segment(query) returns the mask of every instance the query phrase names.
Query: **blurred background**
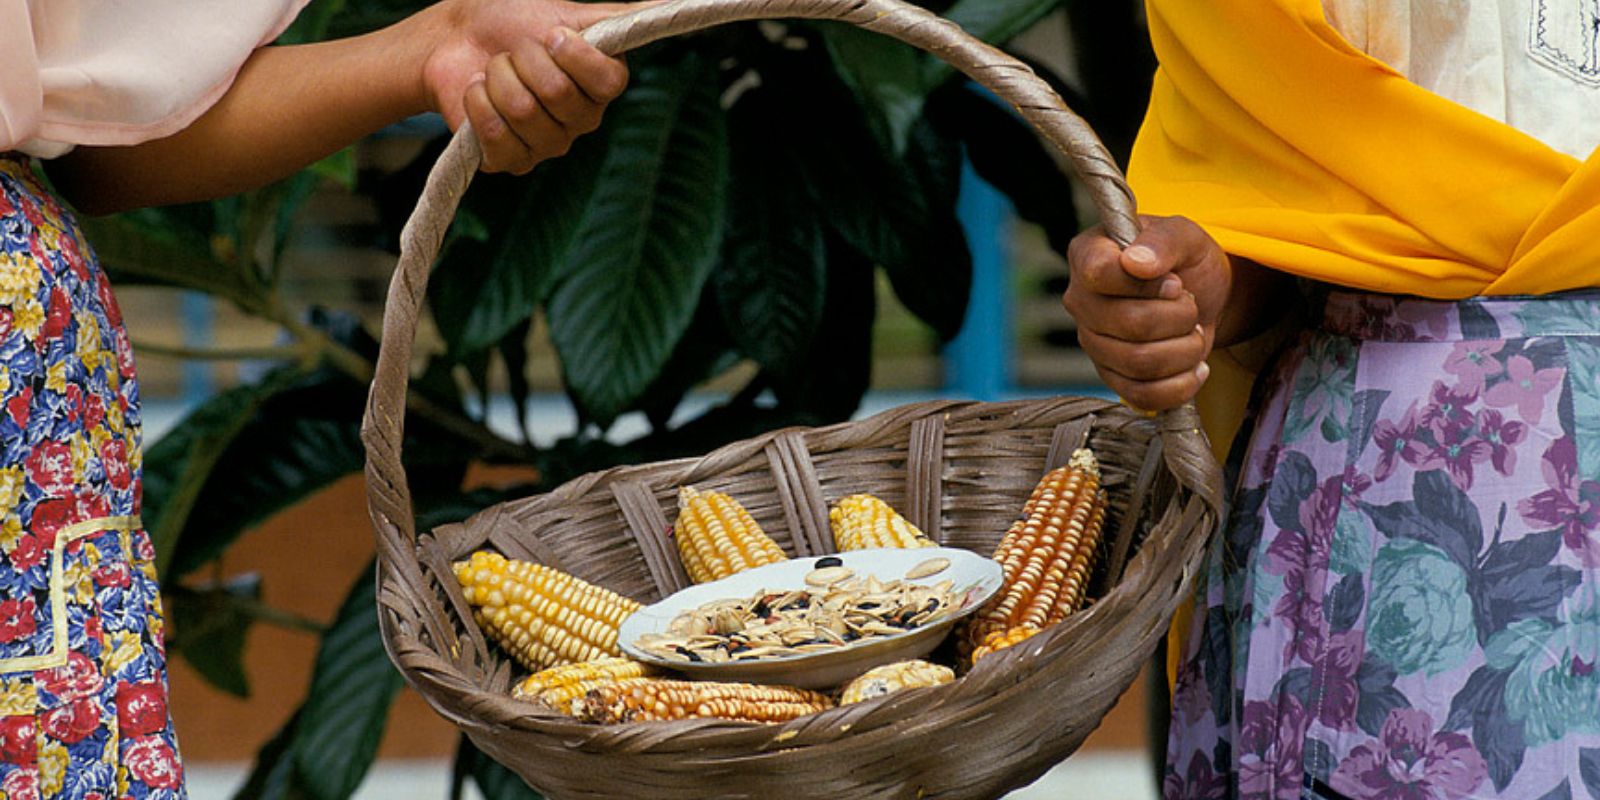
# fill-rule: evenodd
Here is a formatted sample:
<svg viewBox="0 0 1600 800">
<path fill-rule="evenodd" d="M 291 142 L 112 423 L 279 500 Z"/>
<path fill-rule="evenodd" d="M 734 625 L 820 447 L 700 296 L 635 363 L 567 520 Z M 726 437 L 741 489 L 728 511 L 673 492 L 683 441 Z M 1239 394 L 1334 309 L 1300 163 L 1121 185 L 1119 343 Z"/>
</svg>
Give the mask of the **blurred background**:
<svg viewBox="0 0 1600 800">
<path fill-rule="evenodd" d="M 466 197 L 436 269 L 419 341 L 406 448 L 423 529 L 607 466 L 695 454 L 776 426 L 837 422 L 923 399 L 1103 394 L 1061 307 L 1065 244 L 1095 213 L 1028 128 L 990 95 L 925 55 L 883 38 L 832 24 L 768 23 L 738 25 L 655 45 L 630 56 L 634 84 L 599 132 L 525 178 L 480 176 Z M 372 538 L 366 514 L 357 431 L 399 230 L 447 133 L 438 119 L 420 118 L 379 134 L 279 185 L 226 201 L 89 221 L 135 343 L 146 411 L 146 521 L 155 537 L 170 624 L 172 706 L 195 798 L 523 798 L 536 796 L 465 742 L 402 683 L 381 649 L 372 600 Z M 1135 0 L 942 0 L 923 3 L 1029 62 L 1094 126 L 1118 160 L 1126 160 L 1155 69 Z M 1015 798 L 1155 796 L 1147 681 L 1138 681 L 1079 755 Z M 369 30 L 421 5 L 407 0 L 314 0 L 284 41 L 299 42 Z"/>
</svg>

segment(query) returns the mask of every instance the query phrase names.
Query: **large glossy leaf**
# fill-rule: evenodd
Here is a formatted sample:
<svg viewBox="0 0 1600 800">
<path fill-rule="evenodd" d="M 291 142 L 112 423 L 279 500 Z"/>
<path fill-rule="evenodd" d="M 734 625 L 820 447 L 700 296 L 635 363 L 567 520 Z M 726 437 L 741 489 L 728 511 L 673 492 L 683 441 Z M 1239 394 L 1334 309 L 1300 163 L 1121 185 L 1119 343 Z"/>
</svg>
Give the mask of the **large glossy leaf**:
<svg viewBox="0 0 1600 800">
<path fill-rule="evenodd" d="M 635 404 L 646 416 L 655 431 L 663 430 L 669 423 L 681 402 L 693 387 L 733 366 L 739 359 L 737 348 L 716 298 L 716 285 L 708 285 L 688 329 L 678 342 L 664 367 Z"/>
<path fill-rule="evenodd" d="M 763 86 L 747 93 L 729 114 L 731 164 L 730 199 L 722 261 L 713 277 L 716 298 L 728 331 L 744 354 L 781 379 L 800 367 L 810 348 L 822 315 L 827 266 L 822 224 L 815 205 L 804 192 L 804 180 L 787 147 L 769 135 L 775 121 L 781 121 L 786 100 Z"/>
<path fill-rule="evenodd" d="M 1019 217 L 1043 227 L 1053 248 L 1062 253 L 1079 228 L 1071 181 L 1062 171 L 1032 127 L 985 90 L 971 83 L 950 83 L 930 96 L 927 108 L 928 118 L 943 135 L 961 141 L 976 173 L 1010 199 Z"/>
<path fill-rule="evenodd" d="M 919 50 L 879 34 L 849 25 L 831 23 L 819 26 L 829 51 L 840 72 L 858 95 L 868 100 L 872 120 L 881 126 L 896 153 L 904 152 L 912 126 L 921 114 L 928 87 L 923 81 L 923 54 Z"/>
<path fill-rule="evenodd" d="M 195 588 L 176 586 L 167 591 L 169 609 L 175 628 L 175 637 L 168 642 L 169 649 L 182 657 L 211 685 L 239 697 L 249 696 L 249 685 L 243 662 L 243 650 L 252 618 L 240 608 L 240 600 L 259 601 L 261 584 L 259 574 L 244 574 L 217 585 Z"/>
<path fill-rule="evenodd" d="M 242 786 L 233 796 L 233 800 L 308 800 L 310 796 L 294 767 L 293 746 L 298 729 L 301 713 L 297 710 L 258 752 L 256 761 Z"/>
<path fill-rule="evenodd" d="M 1156 62 L 1149 36 L 1143 21 L 1143 5 L 1137 0 L 1074 0 L 1066 4 L 1073 35 L 1073 53 L 1086 105 L 1083 109 L 1074 106 L 1092 125 L 1097 135 L 1124 168 L 1148 104 Z"/>
<path fill-rule="evenodd" d="M 310 793 L 320 800 L 342 800 L 350 796 L 366 775 L 376 754 L 394 697 L 404 682 L 388 658 L 380 635 L 375 594 L 375 570 L 369 565 L 351 589 L 319 646 L 310 688 L 301 712 L 294 748 L 296 768 Z"/>
<path fill-rule="evenodd" d="M 284 369 L 272 373 L 261 382 L 239 386 L 216 395 L 188 414 L 180 423 L 148 449 L 144 459 L 143 480 L 143 515 L 156 547 L 158 573 L 170 581 L 181 575 L 170 572 L 182 533 L 188 526 L 192 512 L 220 460 L 239 434 L 270 398 L 292 385 L 299 377 L 293 370 Z"/>
<path fill-rule="evenodd" d="M 971 34 L 984 41 L 997 44 L 1004 43 L 1030 27 L 1045 16 L 1066 4 L 1066 0 L 958 0 L 943 15 Z M 932 87 L 954 74 L 954 69 L 940 59 L 929 59 L 925 64 L 924 85 Z M 1088 0 L 1095 3 L 1109 4 L 1117 0 Z"/>
<path fill-rule="evenodd" d="M 236 428 L 205 471 L 203 486 L 194 498 L 165 576 L 172 581 L 212 560 L 248 528 L 339 478 L 360 470 L 365 457 L 357 434 L 365 388 L 345 378 L 322 374 L 250 399 L 255 402 L 234 408 Z M 194 435 L 188 418 L 153 448 L 147 462 L 146 497 L 150 498 L 149 467 Z M 176 447 L 167 445 L 170 437 L 179 437 Z M 164 519 L 161 524 L 163 531 L 170 525 Z"/>
<path fill-rule="evenodd" d="M 924 120 L 915 124 L 903 158 L 891 155 L 889 145 L 874 134 L 859 101 L 828 65 L 802 52 L 763 71 L 763 78 L 776 94 L 786 99 L 786 114 L 775 115 L 771 136 L 781 137 L 792 153 L 811 197 L 823 214 L 826 224 L 852 248 L 888 270 L 904 303 L 946 339 L 959 329 L 970 284 L 971 261 L 955 210 L 955 190 L 960 172 L 950 143 L 928 130 Z"/>
<path fill-rule="evenodd" d="M 726 196 L 726 132 L 715 71 L 693 54 L 664 65 L 647 64 L 636 70 L 633 87 L 608 110 L 609 144 L 590 204 L 568 259 L 573 268 L 554 290 L 547 307 L 552 338 L 560 355 L 567 389 L 584 418 L 606 425 L 635 402 L 661 369 L 691 319 L 699 294 L 715 263 Z"/>
<path fill-rule="evenodd" d="M 580 138 L 568 155 L 542 163 L 527 177 L 485 175 L 477 177 L 464 199 L 458 220 L 471 220 L 484 227 L 480 236 L 454 236 L 432 275 L 429 297 L 436 322 L 452 354 L 460 355 L 491 347 L 518 326 L 528 322 L 559 276 L 594 188 L 598 169 L 606 153 L 608 126 L 599 134 Z"/>
<path fill-rule="evenodd" d="M 168 209 L 157 211 L 144 211 L 99 218 L 86 218 L 81 221 L 88 239 L 111 277 L 118 283 L 154 284 L 196 290 L 246 306 L 258 304 L 262 297 L 260 290 L 230 264 L 216 258 L 204 233 L 180 222 Z"/>
<path fill-rule="evenodd" d="M 542 800 L 543 795 L 532 789 L 518 775 L 489 757 L 473 745 L 464 735 L 460 740 L 453 768 L 454 778 L 451 796 L 452 800 L 460 800 L 466 796 L 463 791 L 466 779 L 470 778 L 485 800 Z"/>
<path fill-rule="evenodd" d="M 972 282 L 972 262 L 963 226 L 955 210 L 960 189 L 962 156 L 960 143 L 940 135 L 924 118 L 913 127 L 903 166 L 909 173 L 915 197 L 922 210 L 924 229 L 905 258 L 881 260 L 897 296 L 907 308 L 932 327 L 942 342 L 954 338 L 963 324 Z"/>
<path fill-rule="evenodd" d="M 870 260 L 834 236 L 829 240 L 828 271 L 824 312 L 817 338 L 803 369 L 795 371 L 789 380 L 773 384 L 782 411 L 807 415 L 820 423 L 847 420 L 855 411 L 870 384 L 872 353 L 872 330 L 876 312 L 875 271 Z"/>
</svg>

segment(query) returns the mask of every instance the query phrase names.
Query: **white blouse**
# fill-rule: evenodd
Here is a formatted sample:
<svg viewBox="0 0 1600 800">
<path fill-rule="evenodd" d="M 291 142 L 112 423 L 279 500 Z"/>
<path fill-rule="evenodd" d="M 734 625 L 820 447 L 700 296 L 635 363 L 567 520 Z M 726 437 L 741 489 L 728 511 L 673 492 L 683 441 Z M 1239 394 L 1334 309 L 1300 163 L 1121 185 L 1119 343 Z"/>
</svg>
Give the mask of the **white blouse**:
<svg viewBox="0 0 1600 800">
<path fill-rule="evenodd" d="M 48 158 L 80 145 L 132 144 L 171 135 L 193 121 L 227 91 L 243 62 L 254 49 L 275 39 L 291 22 L 307 0 L 0 0 L 0 152 L 18 149 Z"/>
<path fill-rule="evenodd" d="M 1400 72 L 1413 82 L 1437 94 L 1507 124 L 1581 160 L 1600 145 L 1600 4 L 1593 0 L 1322 0 L 1327 21 L 1351 44 Z"/>
</svg>

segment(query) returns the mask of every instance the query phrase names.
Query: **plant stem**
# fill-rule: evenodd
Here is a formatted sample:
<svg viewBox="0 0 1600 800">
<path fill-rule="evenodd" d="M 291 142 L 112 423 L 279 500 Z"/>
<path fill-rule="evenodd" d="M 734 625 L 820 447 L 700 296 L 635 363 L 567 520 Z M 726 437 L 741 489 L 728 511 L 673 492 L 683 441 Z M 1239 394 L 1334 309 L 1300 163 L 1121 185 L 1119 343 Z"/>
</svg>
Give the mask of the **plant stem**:
<svg viewBox="0 0 1600 800">
<path fill-rule="evenodd" d="M 530 460 L 537 454 L 533 448 L 520 445 L 499 436 L 483 424 L 431 400 L 414 389 L 409 389 L 406 400 L 410 410 L 428 419 L 451 433 L 477 445 L 484 454 L 525 462 Z M 307 352 L 325 359 L 330 365 L 361 383 L 371 383 L 375 367 L 368 359 L 317 329 L 306 325 L 285 314 L 273 314 L 274 320 L 288 329 L 297 340 L 308 343 Z"/>
<path fill-rule="evenodd" d="M 133 344 L 136 353 L 160 358 L 223 361 L 267 360 L 276 361 L 287 361 L 299 359 L 306 355 L 302 348 L 293 346 L 241 348 L 194 348 L 179 346 L 162 345 L 136 340 Z"/>
</svg>

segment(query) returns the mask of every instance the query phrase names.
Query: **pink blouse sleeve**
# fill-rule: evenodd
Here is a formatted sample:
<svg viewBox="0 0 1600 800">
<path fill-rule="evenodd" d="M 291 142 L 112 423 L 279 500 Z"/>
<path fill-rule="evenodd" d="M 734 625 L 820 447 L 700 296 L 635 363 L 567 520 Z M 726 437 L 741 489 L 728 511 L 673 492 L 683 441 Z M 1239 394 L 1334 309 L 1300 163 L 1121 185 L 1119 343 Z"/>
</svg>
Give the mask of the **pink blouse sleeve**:
<svg viewBox="0 0 1600 800">
<path fill-rule="evenodd" d="M 164 137 L 187 126 L 224 94 L 251 51 L 277 38 L 308 0 L 139 0 L 0 0 L 0 151 L 19 150 L 49 158 L 79 145 L 127 145 Z"/>
</svg>

